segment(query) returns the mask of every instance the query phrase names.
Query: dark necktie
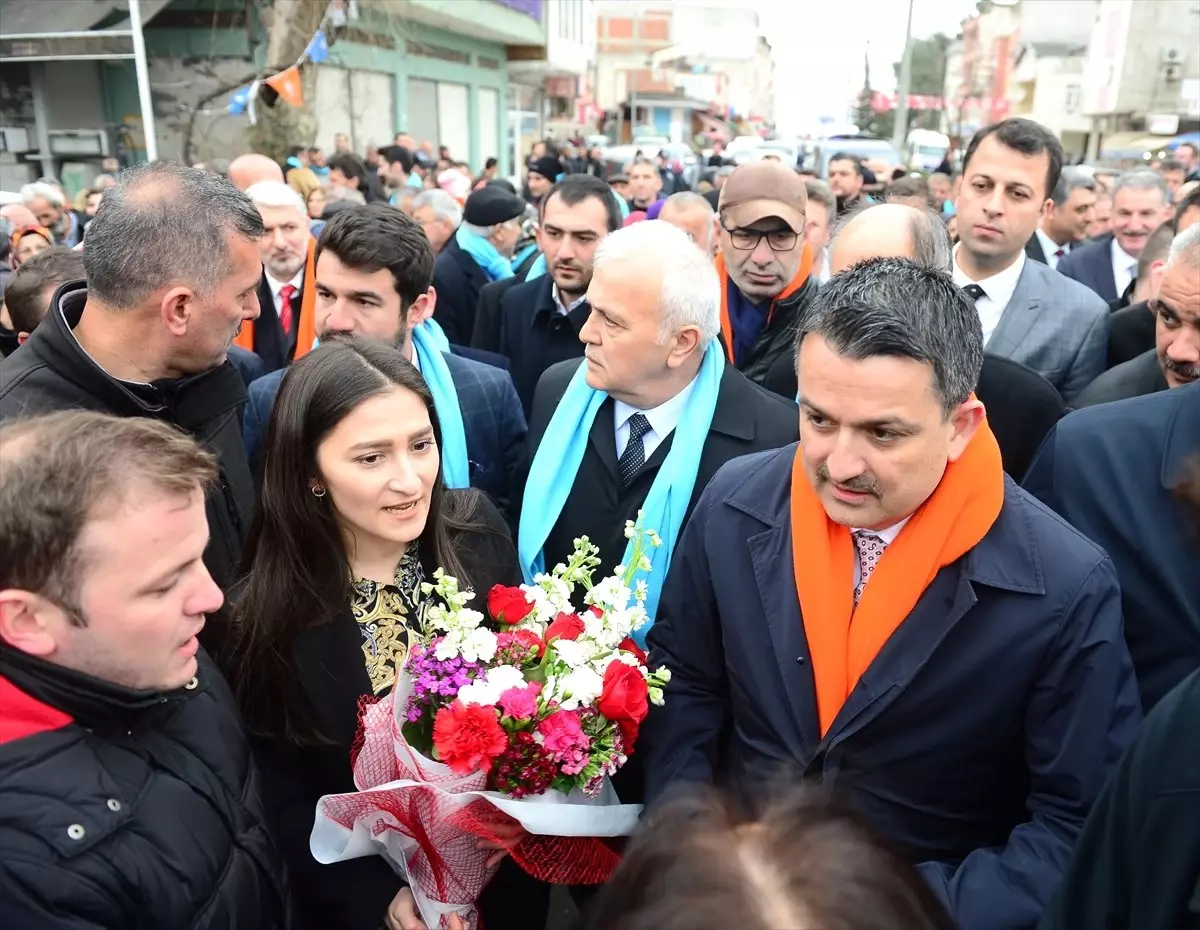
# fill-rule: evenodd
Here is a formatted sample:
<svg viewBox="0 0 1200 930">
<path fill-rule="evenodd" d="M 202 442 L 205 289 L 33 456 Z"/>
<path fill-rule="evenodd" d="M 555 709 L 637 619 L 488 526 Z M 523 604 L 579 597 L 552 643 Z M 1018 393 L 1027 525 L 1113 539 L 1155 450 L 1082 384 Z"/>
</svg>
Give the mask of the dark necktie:
<svg viewBox="0 0 1200 930">
<path fill-rule="evenodd" d="M 645 453 L 643 437 L 651 428 L 648 420 L 642 413 L 635 413 L 628 419 L 629 437 L 618 463 L 620 476 L 623 488 L 628 486 L 633 478 L 645 463 Z"/>
<path fill-rule="evenodd" d="M 973 283 L 967 285 L 962 288 L 963 292 L 971 299 L 972 303 L 976 303 L 981 298 L 987 296 L 985 291 L 977 284 Z"/>
<path fill-rule="evenodd" d="M 1067 254 L 1065 249 L 1060 248 L 1055 251 L 1055 257 L 1060 260 Z"/>
</svg>

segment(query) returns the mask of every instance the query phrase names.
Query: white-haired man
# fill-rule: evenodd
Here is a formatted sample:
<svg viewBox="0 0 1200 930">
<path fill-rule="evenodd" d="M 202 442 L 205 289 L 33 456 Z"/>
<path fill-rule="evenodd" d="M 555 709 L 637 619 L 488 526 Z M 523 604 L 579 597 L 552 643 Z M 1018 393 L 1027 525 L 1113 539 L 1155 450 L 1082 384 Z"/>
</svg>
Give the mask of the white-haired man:
<svg viewBox="0 0 1200 930">
<path fill-rule="evenodd" d="M 435 256 L 440 253 L 445 245 L 455 233 L 463 218 L 463 209 L 453 197 L 444 190 L 432 189 L 420 193 L 412 199 L 410 215 L 422 228 L 431 243 Z"/>
<path fill-rule="evenodd" d="M 83 225 L 69 207 L 61 190 L 52 184 L 40 182 L 23 185 L 21 191 L 22 201 L 36 217 L 39 224 L 52 232 L 57 243 L 75 248 L 83 239 Z"/>
<path fill-rule="evenodd" d="M 756 386 L 726 362 L 720 339 L 720 284 L 712 263 L 684 232 L 665 222 L 645 222 L 609 234 L 596 250 L 588 296 L 591 312 L 579 336 L 585 345 L 584 362 L 573 359 L 551 366 L 540 379 L 534 396 L 529 435 L 531 462 L 520 521 L 519 554 L 528 579 L 538 565 L 553 566 L 570 556 L 575 538 L 586 535 L 600 547 L 605 567 L 621 561 L 626 551 L 625 525 L 643 511 L 643 525 L 661 535 L 664 544 L 652 555 L 654 567 L 648 578 L 650 616 L 681 527 L 712 475 L 729 459 L 797 441 L 798 428 L 795 404 Z"/>
<path fill-rule="evenodd" d="M 261 313 L 258 320 L 243 327 L 237 344 L 256 353 L 262 360 L 267 372 L 279 369 L 311 349 L 315 334 L 313 313 L 315 291 L 306 285 L 307 272 L 315 243 L 310 231 L 305 203 L 298 193 L 282 181 L 266 180 L 252 185 L 244 191 L 262 215 L 265 232 L 259 242 L 259 250 L 264 272 L 258 291 Z"/>
<path fill-rule="evenodd" d="M 718 225 L 715 210 L 703 195 L 690 191 L 681 191 L 668 197 L 659 214 L 659 219 L 681 229 L 711 258 L 715 258 L 716 249 L 718 244 Z"/>
</svg>

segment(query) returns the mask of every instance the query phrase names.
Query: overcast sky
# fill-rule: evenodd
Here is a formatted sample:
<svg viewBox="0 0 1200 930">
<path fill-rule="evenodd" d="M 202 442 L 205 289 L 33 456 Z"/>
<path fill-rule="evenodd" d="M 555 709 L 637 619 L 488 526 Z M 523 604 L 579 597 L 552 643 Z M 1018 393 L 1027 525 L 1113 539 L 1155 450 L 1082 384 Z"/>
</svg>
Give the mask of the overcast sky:
<svg viewBox="0 0 1200 930">
<path fill-rule="evenodd" d="M 869 55 L 872 88 L 890 93 L 896 89 L 892 65 L 903 53 L 908 4 L 903 0 L 757 0 L 761 29 L 773 48 L 775 59 L 775 118 L 780 135 L 817 131 L 819 117 L 826 116 L 841 122 L 863 82 L 864 51 Z M 975 0 L 914 0 L 913 37 L 925 37 L 939 31 L 955 37 L 964 18 L 975 12 Z"/>
</svg>

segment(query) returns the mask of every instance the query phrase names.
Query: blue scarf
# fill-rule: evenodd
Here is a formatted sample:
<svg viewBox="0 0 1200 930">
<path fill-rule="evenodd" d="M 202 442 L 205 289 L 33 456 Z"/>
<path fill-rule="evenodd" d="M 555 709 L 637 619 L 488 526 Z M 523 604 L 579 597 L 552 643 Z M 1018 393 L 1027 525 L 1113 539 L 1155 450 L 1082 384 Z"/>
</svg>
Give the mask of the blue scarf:
<svg viewBox="0 0 1200 930">
<path fill-rule="evenodd" d="M 760 305 L 754 303 L 744 296 L 734 283 L 731 277 L 727 277 L 724 283 L 727 290 L 727 304 L 733 339 L 732 349 L 735 365 L 740 365 L 746 352 L 753 347 L 766 324 L 771 302 L 767 300 Z"/>
<path fill-rule="evenodd" d="M 535 280 L 546 274 L 547 270 L 547 265 L 544 253 L 539 255 L 530 268 L 526 275 L 526 282 Z"/>
<path fill-rule="evenodd" d="M 441 428 L 441 456 L 444 484 L 450 488 L 469 488 L 469 464 L 464 424 L 458 397 L 445 356 L 450 350 L 448 339 L 439 325 L 431 318 L 413 328 L 411 337 L 421 373 L 431 392 Z"/>
<path fill-rule="evenodd" d="M 646 580 L 648 591 L 645 607 L 651 621 L 633 635 L 636 641 L 643 646 L 656 612 L 663 583 L 696 482 L 702 450 L 712 423 L 725 364 L 724 352 L 718 339 L 708 345 L 698 374 L 674 432 L 674 440 L 642 506 L 642 529 L 657 531 L 664 544 L 647 552 L 653 570 L 647 575 L 640 571 L 635 578 Z M 536 494 L 526 496 L 521 513 L 518 538 L 518 555 L 526 583 L 532 583 L 535 575 L 546 570 L 543 548 L 573 486 L 588 442 L 588 436 L 597 412 L 608 395 L 586 385 L 586 362 L 581 362 L 553 415 L 531 464 L 527 487 L 537 489 Z M 622 557 L 627 561 L 631 553 L 632 542 Z M 604 558 L 611 559 L 612 553 L 601 553 Z"/>
<path fill-rule="evenodd" d="M 484 237 L 469 231 L 464 224 L 459 227 L 455 235 L 456 242 L 463 251 L 467 253 L 486 274 L 490 281 L 503 280 L 514 276 L 511 260 L 500 254 L 493 244 Z"/>
<path fill-rule="evenodd" d="M 526 259 L 537 251 L 538 247 L 536 242 L 531 242 L 518 252 L 514 256 L 511 260 L 511 265 L 514 273 Z"/>
</svg>

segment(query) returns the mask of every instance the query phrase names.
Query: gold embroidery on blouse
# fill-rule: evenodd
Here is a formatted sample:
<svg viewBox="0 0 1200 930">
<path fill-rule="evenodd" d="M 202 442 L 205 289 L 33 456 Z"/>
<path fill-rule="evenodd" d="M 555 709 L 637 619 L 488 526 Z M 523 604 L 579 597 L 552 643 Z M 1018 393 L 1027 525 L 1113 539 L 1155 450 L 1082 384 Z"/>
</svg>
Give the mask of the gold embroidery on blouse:
<svg viewBox="0 0 1200 930">
<path fill-rule="evenodd" d="M 374 695 L 386 693 L 394 684 L 397 670 L 402 669 L 410 649 L 412 628 L 419 632 L 423 627 L 424 609 L 420 587 L 424 577 L 415 543 L 397 566 L 394 585 L 381 585 L 370 579 L 354 579 L 351 605 L 352 613 L 360 627 L 364 659 Z"/>
</svg>

